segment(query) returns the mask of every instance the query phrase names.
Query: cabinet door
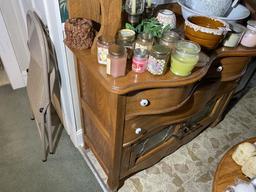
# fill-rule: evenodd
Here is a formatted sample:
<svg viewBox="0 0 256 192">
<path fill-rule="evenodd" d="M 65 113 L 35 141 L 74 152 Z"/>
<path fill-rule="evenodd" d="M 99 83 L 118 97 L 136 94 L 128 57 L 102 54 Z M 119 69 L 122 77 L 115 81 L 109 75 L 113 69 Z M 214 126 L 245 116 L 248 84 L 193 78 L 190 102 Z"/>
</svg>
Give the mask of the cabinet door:
<svg viewBox="0 0 256 192">
<path fill-rule="evenodd" d="M 216 99 L 212 99 L 206 104 L 204 108 L 193 116 L 182 123 L 164 127 L 158 132 L 153 134 L 140 142 L 134 144 L 131 151 L 130 164 L 130 169 L 134 166 L 141 167 L 146 167 L 148 162 L 152 160 L 153 161 L 157 162 L 163 157 L 169 154 L 174 151 L 179 147 L 189 141 L 196 136 L 205 128 L 211 123 L 212 119 L 211 113 L 214 108 L 216 103 Z"/>
<path fill-rule="evenodd" d="M 174 134 L 176 126 L 175 125 L 171 125 L 164 128 L 160 131 L 158 133 L 154 134 L 141 142 L 135 145 L 133 149 L 133 153 L 132 158 L 136 161 L 137 158 L 144 155 L 145 154 L 151 150 L 165 142 L 167 140 Z"/>
</svg>

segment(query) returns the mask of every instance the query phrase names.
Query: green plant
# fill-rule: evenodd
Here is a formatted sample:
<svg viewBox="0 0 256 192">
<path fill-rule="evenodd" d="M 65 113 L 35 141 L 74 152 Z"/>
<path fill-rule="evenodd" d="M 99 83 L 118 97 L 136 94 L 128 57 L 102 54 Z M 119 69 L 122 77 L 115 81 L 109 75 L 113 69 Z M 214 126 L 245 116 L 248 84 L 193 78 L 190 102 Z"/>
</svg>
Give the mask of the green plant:
<svg viewBox="0 0 256 192">
<path fill-rule="evenodd" d="M 141 20 L 143 21 L 135 27 L 129 23 L 126 23 L 125 27 L 134 31 L 137 33 L 148 33 L 152 35 L 154 37 L 160 38 L 164 32 L 165 32 L 171 29 L 169 25 L 164 26 L 163 24 L 159 23 L 159 21 L 155 18 L 153 16 L 153 18 Z"/>
</svg>

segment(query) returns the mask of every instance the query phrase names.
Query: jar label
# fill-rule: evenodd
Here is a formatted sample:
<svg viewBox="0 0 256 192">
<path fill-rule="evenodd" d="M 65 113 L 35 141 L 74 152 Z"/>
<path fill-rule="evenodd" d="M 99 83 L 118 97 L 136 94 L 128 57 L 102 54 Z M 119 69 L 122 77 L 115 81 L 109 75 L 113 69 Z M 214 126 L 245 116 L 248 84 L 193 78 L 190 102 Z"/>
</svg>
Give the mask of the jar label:
<svg viewBox="0 0 256 192">
<path fill-rule="evenodd" d="M 111 61 L 108 55 L 107 59 L 107 63 L 106 72 L 108 75 L 111 75 Z"/>
<path fill-rule="evenodd" d="M 109 53 L 107 48 L 98 47 L 98 62 L 101 64 L 105 64 L 106 66 L 107 62 L 107 58 Z"/>
<path fill-rule="evenodd" d="M 145 71 L 147 67 L 147 60 L 139 61 L 135 59 L 133 59 L 132 66 L 132 70 L 135 72 L 140 73 L 145 72 Z"/>
<path fill-rule="evenodd" d="M 163 59 L 156 59 L 155 57 L 151 56 L 149 56 L 148 65 L 148 71 L 154 75 L 161 75 L 163 74 L 166 67 L 166 61 Z"/>
<path fill-rule="evenodd" d="M 142 45 L 138 43 L 135 44 L 135 49 L 148 50 L 148 47 L 144 45 Z"/>
</svg>

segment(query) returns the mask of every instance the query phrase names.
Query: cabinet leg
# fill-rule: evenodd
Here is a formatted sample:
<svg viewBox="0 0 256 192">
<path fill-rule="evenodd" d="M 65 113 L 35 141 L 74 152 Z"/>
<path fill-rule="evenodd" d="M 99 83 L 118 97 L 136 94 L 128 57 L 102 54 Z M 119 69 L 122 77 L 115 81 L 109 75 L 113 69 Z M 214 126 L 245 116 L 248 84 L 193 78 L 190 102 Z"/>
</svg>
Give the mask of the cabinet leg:
<svg viewBox="0 0 256 192">
<path fill-rule="evenodd" d="M 114 179 L 108 178 L 107 183 L 109 187 L 111 192 L 117 192 L 119 187 L 119 180 L 118 179 Z"/>
<path fill-rule="evenodd" d="M 84 144 L 84 149 L 89 149 L 89 147 L 85 141 Z"/>
</svg>

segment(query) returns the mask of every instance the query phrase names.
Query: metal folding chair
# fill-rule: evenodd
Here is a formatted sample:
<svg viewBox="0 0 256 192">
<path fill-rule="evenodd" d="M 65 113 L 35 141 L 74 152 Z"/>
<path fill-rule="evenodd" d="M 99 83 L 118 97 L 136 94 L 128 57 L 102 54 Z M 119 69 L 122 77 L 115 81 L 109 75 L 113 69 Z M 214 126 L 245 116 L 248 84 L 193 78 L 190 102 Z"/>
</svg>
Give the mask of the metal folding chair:
<svg viewBox="0 0 256 192">
<path fill-rule="evenodd" d="M 47 29 L 43 24 L 38 16 L 35 12 L 28 11 L 27 16 L 28 42 L 28 46 L 30 53 L 30 62 L 28 70 L 27 87 L 27 91 L 33 115 L 37 125 L 43 149 L 43 156 L 42 160 L 46 162 L 47 158 L 48 152 L 53 153 L 54 151 L 54 130 L 57 126 L 53 126 L 52 116 L 53 112 L 55 112 L 54 108 L 58 109 L 57 112 L 59 119 L 62 119 L 62 115 L 60 103 L 60 79 L 58 75 L 58 71 L 57 62 L 55 55 L 54 47 L 49 37 Z"/>
</svg>

